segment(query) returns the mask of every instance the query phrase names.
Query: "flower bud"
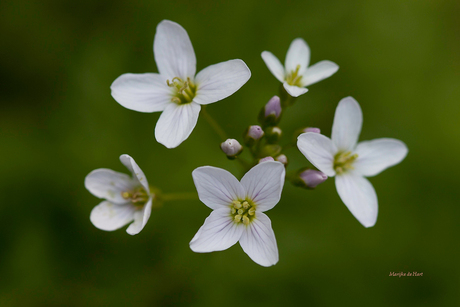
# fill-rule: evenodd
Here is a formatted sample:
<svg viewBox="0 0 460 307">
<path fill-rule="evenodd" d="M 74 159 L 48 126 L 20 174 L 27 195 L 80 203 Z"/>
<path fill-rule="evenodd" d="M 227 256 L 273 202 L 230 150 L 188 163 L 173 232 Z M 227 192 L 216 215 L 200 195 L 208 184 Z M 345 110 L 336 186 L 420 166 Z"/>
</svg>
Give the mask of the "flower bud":
<svg viewBox="0 0 460 307">
<path fill-rule="evenodd" d="M 268 161 L 275 161 L 275 159 L 273 157 L 269 156 L 266 157 L 259 160 L 259 163 L 262 163 Z"/>
<path fill-rule="evenodd" d="M 266 129 L 266 139 L 269 144 L 274 144 L 278 142 L 282 134 L 282 130 L 278 127 L 277 126 L 273 127 L 270 127 Z"/>
<path fill-rule="evenodd" d="M 320 133 L 320 129 L 319 128 L 311 127 L 304 127 L 306 128 L 302 128 L 295 130 L 295 131 L 293 135 L 292 141 L 295 143 L 297 143 L 297 139 L 301 134 L 309 132 L 318 133 Z"/>
<path fill-rule="evenodd" d="M 305 188 L 312 189 L 316 187 L 318 185 L 324 182 L 328 177 L 328 176 L 320 171 L 310 169 L 306 169 L 298 175 L 301 180 L 303 183 Z"/>
<path fill-rule="evenodd" d="M 229 159 L 233 159 L 242 152 L 243 148 L 237 140 L 233 139 L 227 139 L 226 141 L 221 143 L 221 147 L 222 151 L 226 154 Z"/>
<path fill-rule="evenodd" d="M 253 125 L 253 126 L 248 127 L 244 136 L 245 144 L 249 146 L 253 146 L 256 142 L 264 136 L 264 132 L 262 128 L 261 127 L 257 125 Z"/>
<path fill-rule="evenodd" d="M 282 154 L 278 156 L 275 159 L 275 160 L 284 164 L 285 165 L 289 164 L 288 163 L 288 160 L 286 155 Z"/>
<path fill-rule="evenodd" d="M 278 96 L 273 96 L 261 110 L 259 114 L 259 122 L 264 126 L 269 126 L 276 125 L 279 121 L 280 120 L 282 111 L 280 99 Z"/>
<path fill-rule="evenodd" d="M 318 134 L 320 133 L 320 129 L 318 128 L 312 127 L 308 127 L 304 129 L 303 130 L 304 133 L 309 132 L 318 133 Z"/>
</svg>

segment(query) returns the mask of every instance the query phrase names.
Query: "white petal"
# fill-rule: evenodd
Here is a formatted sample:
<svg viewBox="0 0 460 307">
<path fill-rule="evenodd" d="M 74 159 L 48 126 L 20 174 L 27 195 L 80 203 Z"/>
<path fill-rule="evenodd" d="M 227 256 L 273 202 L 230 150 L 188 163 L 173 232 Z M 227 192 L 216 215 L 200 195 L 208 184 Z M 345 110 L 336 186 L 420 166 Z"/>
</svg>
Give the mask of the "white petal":
<svg viewBox="0 0 460 307">
<path fill-rule="evenodd" d="M 223 207 L 224 205 L 227 209 L 233 200 L 244 199 L 245 195 L 245 191 L 243 187 L 237 179 L 232 174 L 225 170 L 219 168 L 208 166 L 196 168 L 192 173 L 193 179 L 198 192 L 199 198 L 204 204 L 212 209 L 217 209 Z"/>
<path fill-rule="evenodd" d="M 152 199 L 150 198 L 148 202 L 147 202 L 142 210 L 139 210 L 135 211 L 134 216 L 134 221 L 126 230 L 128 234 L 133 235 L 138 234 L 145 226 L 149 218 L 151 213 L 152 203 Z"/>
<path fill-rule="evenodd" d="M 285 168 L 282 163 L 273 161 L 266 161 L 255 166 L 245 174 L 241 181 L 242 185 L 246 191 L 248 198 L 254 201 L 257 205 L 257 211 L 263 212 L 271 209 L 279 202 L 284 183 L 285 173 Z"/>
<path fill-rule="evenodd" d="M 261 55 L 265 63 L 270 71 L 280 82 L 284 82 L 285 76 L 285 71 L 283 66 L 277 57 L 270 52 L 266 51 L 263 51 Z"/>
<path fill-rule="evenodd" d="M 245 84 L 249 80 L 251 73 L 248 67 L 242 60 L 236 59 L 223 62 L 209 66 L 199 72 L 195 79 L 197 87 L 196 97 L 192 100 L 202 105 L 209 104 L 223 99 L 233 94 Z"/>
<path fill-rule="evenodd" d="M 154 56 L 159 71 L 161 75 L 170 80 L 175 77 L 178 77 L 185 81 L 188 77 L 192 78 L 195 74 L 196 70 L 196 59 L 193 47 L 187 32 L 177 23 L 168 20 L 164 20 L 158 24 L 156 34 L 154 40 Z"/>
<path fill-rule="evenodd" d="M 309 90 L 306 88 L 290 85 L 286 82 L 285 83 L 284 81 L 283 86 L 288 93 L 293 97 L 297 97 L 307 92 Z"/>
<path fill-rule="evenodd" d="M 378 207 L 377 196 L 373 187 L 367 179 L 359 175 L 351 173 L 346 173 L 336 176 L 336 180 L 335 180 L 338 193 L 344 203 L 350 211 L 361 224 L 366 227 L 371 227 L 375 225 L 377 219 Z"/>
<path fill-rule="evenodd" d="M 242 223 L 238 224 L 234 223 L 230 213 L 231 213 L 229 208 L 219 208 L 221 209 L 214 210 L 205 221 L 203 225 L 199 230 L 190 243 L 190 248 L 195 252 L 203 253 L 224 250 L 235 244 L 240 238 L 245 227 Z"/>
<path fill-rule="evenodd" d="M 130 171 L 133 175 L 133 177 L 137 179 L 140 184 L 144 187 L 145 191 L 149 194 L 149 185 L 146 177 L 144 173 L 140 168 L 133 158 L 126 154 L 124 154 L 120 156 L 120 160 Z"/>
<path fill-rule="evenodd" d="M 341 100 L 336 108 L 332 130 L 331 138 L 339 151 L 352 151 L 355 147 L 361 130 L 363 118 L 361 109 L 357 101 L 351 97 L 346 97 Z"/>
<path fill-rule="evenodd" d="M 127 191 L 133 190 L 138 185 L 135 181 L 126 174 L 113 171 L 109 169 L 96 169 L 86 176 L 85 181 L 85 186 L 91 193 L 97 197 L 106 199 L 110 201 L 119 204 L 123 204 L 127 201 L 122 197 L 121 193 Z"/>
<path fill-rule="evenodd" d="M 256 217 L 243 233 L 240 240 L 240 244 L 244 251 L 253 261 L 262 266 L 268 267 L 269 266 L 274 265 L 278 262 L 279 258 L 278 250 L 275 236 L 272 228 L 270 219 L 263 213 L 257 211 Z"/>
<path fill-rule="evenodd" d="M 404 159 L 408 152 L 407 146 L 401 141 L 389 138 L 382 138 L 369 141 L 360 142 L 357 146 L 355 152 L 359 155 L 353 166 L 356 172 L 358 172 L 364 176 L 374 176 L 389 167 L 399 163 Z"/>
<path fill-rule="evenodd" d="M 312 132 L 302 133 L 298 138 L 297 145 L 299 149 L 306 158 L 317 168 L 328 176 L 330 177 L 335 176 L 335 172 L 333 168 L 334 157 L 337 152 L 337 148 L 331 140 L 324 135 Z"/>
<path fill-rule="evenodd" d="M 306 42 L 301 38 L 296 38 L 291 44 L 289 48 L 286 56 L 285 63 L 286 75 L 296 70 L 298 64 L 300 65 L 299 74 L 302 75 L 307 68 L 309 64 L 310 58 L 310 50 Z"/>
<path fill-rule="evenodd" d="M 121 105 L 126 108 L 140 112 L 154 112 L 163 111 L 166 106 L 171 100 L 171 90 L 167 85 L 165 80 L 158 74 L 151 73 L 139 74 L 134 74 L 128 73 L 120 76 L 111 84 L 111 93 L 114 99 Z"/>
<path fill-rule="evenodd" d="M 156 140 L 168 148 L 175 148 L 188 138 L 196 125 L 201 107 L 199 104 L 193 102 L 181 105 L 174 103 L 168 105 L 161 115 L 156 125 L 155 132 Z"/>
<path fill-rule="evenodd" d="M 339 69 L 338 65 L 330 61 L 324 60 L 313 65 L 308 68 L 303 74 L 301 81 L 304 86 L 308 86 L 329 77 L 335 73 Z"/>
<path fill-rule="evenodd" d="M 134 217 L 135 208 L 130 204 L 114 204 L 108 201 L 104 201 L 97 205 L 91 212 L 90 219 L 94 226 L 102 230 L 111 231 L 118 229 L 122 227 L 132 221 Z"/>
</svg>

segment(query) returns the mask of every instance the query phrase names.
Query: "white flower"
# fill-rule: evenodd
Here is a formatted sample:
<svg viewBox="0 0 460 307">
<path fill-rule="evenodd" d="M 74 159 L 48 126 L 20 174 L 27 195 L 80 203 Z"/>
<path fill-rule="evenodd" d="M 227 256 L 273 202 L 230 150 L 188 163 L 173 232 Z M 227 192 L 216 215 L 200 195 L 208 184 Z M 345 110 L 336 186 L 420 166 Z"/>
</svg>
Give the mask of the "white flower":
<svg viewBox="0 0 460 307">
<path fill-rule="evenodd" d="M 206 166 L 195 169 L 192 174 L 200 200 L 213 210 L 190 243 L 191 250 L 201 253 L 224 250 L 232 246 L 238 241 L 246 254 L 255 262 L 263 266 L 271 266 L 278 262 L 278 250 L 275 236 L 271 226 L 271 221 L 263 212 L 271 209 L 279 202 L 284 183 L 285 167 L 279 162 L 265 162 L 255 166 L 248 172 L 244 176 L 240 182 L 230 173 L 222 169 Z"/>
<path fill-rule="evenodd" d="M 262 52 L 261 56 L 269 69 L 276 78 L 281 82 L 282 82 L 285 89 L 292 97 L 297 97 L 309 91 L 305 87 L 318 82 L 329 77 L 337 71 L 339 67 L 338 65 L 330 61 L 325 60 L 308 67 L 310 60 L 310 50 L 306 42 L 301 38 L 296 38 L 291 44 L 288 50 L 285 61 L 285 66 L 283 66 L 276 56 L 267 51 Z"/>
<path fill-rule="evenodd" d="M 108 169 L 96 169 L 86 176 L 85 181 L 85 186 L 94 196 L 105 199 L 91 211 L 90 219 L 94 226 L 102 230 L 111 231 L 118 229 L 133 221 L 135 221 L 125 230 L 132 235 L 138 234 L 145 226 L 150 216 L 152 207 L 152 203 L 154 196 L 150 191 L 146 177 L 135 161 L 128 155 L 125 154 L 120 156 L 120 161 L 129 169 L 133 176 L 132 178 L 125 174 Z"/>
<path fill-rule="evenodd" d="M 164 20 L 158 24 L 154 42 L 154 56 L 160 74 L 155 73 L 133 74 L 129 73 L 121 75 L 111 84 L 112 96 L 117 102 L 126 108 L 141 112 L 156 112 L 163 111 L 157 123 L 155 130 L 155 136 L 158 142 L 169 148 L 175 148 L 187 139 L 196 125 L 201 106 L 213 103 L 229 96 L 235 92 L 249 80 L 251 74 L 249 69 L 243 61 L 238 59 L 224 62 L 209 66 L 201 71 L 195 77 L 196 69 L 196 59 L 193 47 L 186 31 L 177 23 L 168 20 Z"/>
<path fill-rule="evenodd" d="M 358 103 L 350 96 L 340 101 L 335 113 L 331 139 L 317 133 L 309 132 L 299 135 L 297 145 L 300 150 L 310 162 L 329 177 L 336 176 L 335 181 L 338 193 L 344 203 L 361 224 L 368 228 L 375 225 L 378 212 L 378 205 L 376 193 L 372 185 L 365 177 L 375 176 L 387 168 L 397 164 L 403 160 L 407 154 L 408 150 L 405 144 L 399 140 L 388 138 L 375 139 L 371 141 L 364 141 L 357 144 L 362 125 L 362 112 Z"/>
</svg>

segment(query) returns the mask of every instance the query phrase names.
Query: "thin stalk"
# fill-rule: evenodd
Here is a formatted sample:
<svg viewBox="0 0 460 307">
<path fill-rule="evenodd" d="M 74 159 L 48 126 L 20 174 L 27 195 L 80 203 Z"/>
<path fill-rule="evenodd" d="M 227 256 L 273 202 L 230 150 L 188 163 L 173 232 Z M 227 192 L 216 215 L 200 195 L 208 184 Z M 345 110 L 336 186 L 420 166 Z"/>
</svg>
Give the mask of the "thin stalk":
<svg viewBox="0 0 460 307">
<path fill-rule="evenodd" d="M 207 111 L 205 106 L 202 106 L 201 112 L 205 119 L 207 120 L 209 124 L 215 131 L 224 142 L 227 138 L 227 136 L 223 129 L 221 127 Z"/>
</svg>

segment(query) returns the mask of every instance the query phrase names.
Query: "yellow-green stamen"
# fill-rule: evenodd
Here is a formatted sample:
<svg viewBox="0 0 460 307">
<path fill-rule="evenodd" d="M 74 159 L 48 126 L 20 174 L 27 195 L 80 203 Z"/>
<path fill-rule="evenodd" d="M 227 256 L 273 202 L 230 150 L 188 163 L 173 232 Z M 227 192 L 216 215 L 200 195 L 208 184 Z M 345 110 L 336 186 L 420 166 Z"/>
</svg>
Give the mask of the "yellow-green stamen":
<svg viewBox="0 0 460 307">
<path fill-rule="evenodd" d="M 295 71 L 291 71 L 291 73 L 286 76 L 286 81 L 289 85 L 302 87 L 301 81 L 302 77 L 302 75 L 299 75 L 300 65 L 297 65 Z"/>
<path fill-rule="evenodd" d="M 250 200 L 234 200 L 230 205 L 230 209 L 231 215 L 235 223 L 242 223 L 245 225 L 249 225 L 255 217 L 256 205 Z"/>
<path fill-rule="evenodd" d="M 195 97 L 197 88 L 195 84 L 191 80 L 188 76 L 186 81 L 185 81 L 178 77 L 174 77 L 170 82 L 169 78 L 166 82 L 169 87 L 173 88 L 173 93 L 171 99 L 172 102 L 179 104 L 184 104 L 192 102 L 193 98 Z"/>
<path fill-rule="evenodd" d="M 337 174 L 341 174 L 348 170 L 353 169 L 353 162 L 358 158 L 358 154 L 353 154 L 349 151 L 347 152 L 340 152 L 335 155 L 334 160 L 334 168 Z"/>
<path fill-rule="evenodd" d="M 142 209 L 145 204 L 148 200 L 149 196 L 143 187 L 138 187 L 138 188 L 132 191 L 125 191 L 121 192 L 121 196 L 126 200 L 128 201 L 138 209 Z"/>
</svg>

